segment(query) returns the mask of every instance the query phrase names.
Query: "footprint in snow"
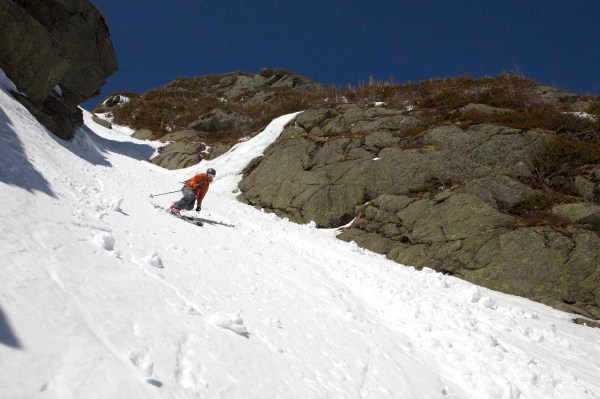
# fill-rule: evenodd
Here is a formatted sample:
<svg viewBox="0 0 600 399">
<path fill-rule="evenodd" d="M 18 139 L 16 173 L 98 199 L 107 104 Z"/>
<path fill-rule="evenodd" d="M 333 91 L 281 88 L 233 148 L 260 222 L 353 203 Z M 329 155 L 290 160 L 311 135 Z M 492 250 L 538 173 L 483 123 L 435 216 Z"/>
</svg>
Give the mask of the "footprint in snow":
<svg viewBox="0 0 600 399">
<path fill-rule="evenodd" d="M 143 258 L 142 261 L 145 264 L 158 268 L 164 268 L 164 266 L 160 257 L 157 253 L 153 253 Z"/>
<path fill-rule="evenodd" d="M 136 351 L 129 351 L 129 357 L 130 361 L 142 372 L 144 376 L 148 378 L 152 376 L 154 364 L 150 352 L 149 348 L 143 346 L 140 350 Z"/>
<path fill-rule="evenodd" d="M 109 251 L 113 250 L 115 245 L 115 240 L 113 236 L 109 233 L 104 231 L 99 233 L 94 236 L 93 240 L 97 245 L 106 250 Z"/>
<path fill-rule="evenodd" d="M 242 319 L 239 315 L 234 315 L 214 314 L 208 317 L 209 322 L 219 327 L 232 331 L 237 334 L 246 338 L 251 337 Z"/>
<path fill-rule="evenodd" d="M 154 365 L 152 357 L 149 348 L 143 347 L 137 351 L 133 351 L 133 350 L 129 352 L 129 358 L 133 365 L 137 367 L 140 371 L 146 378 L 146 382 L 150 384 L 159 388 L 164 384 L 160 381 L 149 377 L 152 377 L 154 370 Z"/>
<path fill-rule="evenodd" d="M 111 210 L 119 212 L 120 211 L 122 211 L 121 206 L 123 199 L 122 197 L 113 197 L 109 202 L 108 206 Z"/>
</svg>

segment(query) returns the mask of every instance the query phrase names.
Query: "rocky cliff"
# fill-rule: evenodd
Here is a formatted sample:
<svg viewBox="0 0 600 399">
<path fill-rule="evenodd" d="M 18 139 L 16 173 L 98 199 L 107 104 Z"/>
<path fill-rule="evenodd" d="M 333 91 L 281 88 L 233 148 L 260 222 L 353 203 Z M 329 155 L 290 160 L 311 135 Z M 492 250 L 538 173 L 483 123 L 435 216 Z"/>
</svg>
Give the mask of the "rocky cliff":
<svg viewBox="0 0 600 399">
<path fill-rule="evenodd" d="M 0 66 L 21 92 L 14 94 L 32 113 L 43 124 L 56 135 L 64 139 L 72 138 L 76 128 L 82 124 L 82 114 L 78 108 L 79 104 L 98 95 L 100 87 L 104 84 L 106 78 L 117 70 L 117 62 L 104 18 L 92 3 L 86 0 L 2 0 L 0 5 Z"/>
<path fill-rule="evenodd" d="M 127 125 L 137 130 L 134 134 L 135 138 L 158 140 L 169 143 L 152 162 L 168 169 L 177 169 L 191 166 L 203 159 L 209 159 L 221 154 L 243 137 L 251 137 L 277 116 L 310 106 L 324 96 L 328 89 L 324 86 L 314 82 L 307 78 L 285 70 L 270 68 L 264 68 L 255 74 L 236 72 L 192 78 L 178 79 L 163 87 L 155 89 L 141 95 L 130 93 L 117 93 L 109 97 L 94 112 L 109 113 L 116 123 Z"/>
<path fill-rule="evenodd" d="M 512 109 L 472 103 L 446 110 L 432 120 L 431 110 L 421 107 L 432 99 L 424 98 L 401 107 L 388 108 L 385 104 L 345 104 L 311 109 L 301 114 L 287 127 L 274 145 L 248 168 L 240 185 L 242 201 L 300 223 L 315 221 L 319 227 L 341 227 L 339 238 L 385 255 L 392 260 L 419 268 L 429 267 L 496 290 L 533 299 L 587 317 L 600 318 L 600 144 L 597 117 L 574 110 L 592 105 L 575 96 L 531 85 L 528 89 L 527 122 L 521 120 L 523 103 Z M 559 153 L 569 146 L 586 148 L 563 157 Z M 561 119 L 555 128 L 545 124 L 551 117 Z M 590 118 L 591 125 L 581 122 L 576 118 Z M 545 116 L 539 120 L 532 115 L 541 111 Z"/>
</svg>

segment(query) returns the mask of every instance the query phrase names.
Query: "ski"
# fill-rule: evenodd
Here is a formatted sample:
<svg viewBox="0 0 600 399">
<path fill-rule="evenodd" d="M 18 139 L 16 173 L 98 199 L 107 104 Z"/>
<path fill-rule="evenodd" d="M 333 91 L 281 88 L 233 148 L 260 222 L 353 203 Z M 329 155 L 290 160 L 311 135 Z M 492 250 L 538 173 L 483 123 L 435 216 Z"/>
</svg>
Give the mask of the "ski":
<svg viewBox="0 0 600 399">
<path fill-rule="evenodd" d="M 169 211 L 168 212 L 168 213 L 178 218 L 190 223 L 194 224 L 198 226 L 203 226 L 203 222 L 194 217 L 183 215 L 178 215 Z"/>
<path fill-rule="evenodd" d="M 203 226 L 203 222 L 202 221 L 195 217 L 184 215 L 178 215 L 172 212 L 168 209 L 164 207 L 158 205 L 154 205 L 155 208 L 160 209 L 171 215 L 189 223 L 194 224 L 198 226 Z"/>
</svg>

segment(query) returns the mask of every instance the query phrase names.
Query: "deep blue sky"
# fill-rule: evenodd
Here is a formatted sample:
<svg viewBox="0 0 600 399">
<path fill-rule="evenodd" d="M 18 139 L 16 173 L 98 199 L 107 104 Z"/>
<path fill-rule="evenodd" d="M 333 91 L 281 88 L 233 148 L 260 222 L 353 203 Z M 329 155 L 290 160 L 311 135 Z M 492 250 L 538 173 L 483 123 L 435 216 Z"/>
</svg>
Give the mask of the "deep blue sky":
<svg viewBox="0 0 600 399">
<path fill-rule="evenodd" d="M 474 77 L 495 76 L 503 72 L 519 73 L 538 82 L 576 93 L 600 95 L 600 0 L 385 0 L 379 1 L 277 0 L 234 1 L 228 0 L 90 0 L 105 14 L 117 56 L 120 70 L 109 78 L 99 97 L 84 104 L 89 110 L 109 94 L 118 91 L 144 92 L 164 85 L 178 77 L 189 77 L 238 71 L 255 73 L 264 67 L 282 68 L 306 76 L 319 83 L 341 86 L 367 82 L 370 76 L 379 80 L 391 78 L 397 83 L 416 82 L 431 78 L 470 75 Z"/>
</svg>

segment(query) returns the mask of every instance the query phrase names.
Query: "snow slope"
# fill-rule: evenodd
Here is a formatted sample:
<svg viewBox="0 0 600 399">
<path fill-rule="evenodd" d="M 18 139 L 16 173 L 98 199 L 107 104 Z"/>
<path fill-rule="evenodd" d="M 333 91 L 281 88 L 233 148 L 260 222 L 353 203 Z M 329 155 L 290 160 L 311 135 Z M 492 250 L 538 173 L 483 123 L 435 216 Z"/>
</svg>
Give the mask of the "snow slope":
<svg viewBox="0 0 600 399">
<path fill-rule="evenodd" d="M 241 169 L 275 139 L 293 115 L 278 118 L 257 137 L 240 144 L 220 158 L 185 170 L 166 171 L 145 161 L 156 151 L 157 143 L 135 140 L 116 126 L 112 131 L 93 123 L 85 112 L 86 126 L 71 143 L 51 136 L 5 89 L 12 85 L 0 72 L 0 259 L 0 398 L 516 398 L 600 398 L 600 330 L 570 323 L 570 315 L 521 298 L 496 293 L 429 270 L 416 271 L 334 238 L 335 232 L 318 230 L 311 224 L 300 226 L 235 201 Z M 176 193 L 149 199 L 149 195 L 180 189 L 179 182 L 210 166 L 217 169 L 217 176 L 203 204 L 204 228 L 188 224 L 153 206 L 166 205 L 179 197 Z"/>
</svg>

